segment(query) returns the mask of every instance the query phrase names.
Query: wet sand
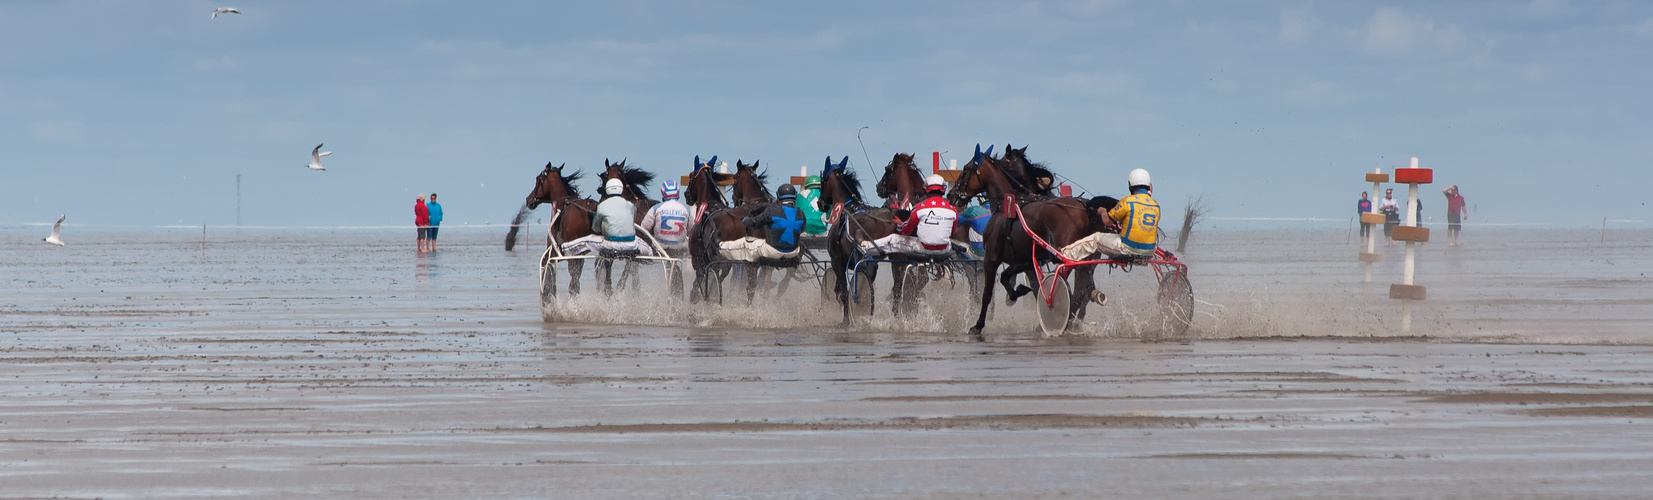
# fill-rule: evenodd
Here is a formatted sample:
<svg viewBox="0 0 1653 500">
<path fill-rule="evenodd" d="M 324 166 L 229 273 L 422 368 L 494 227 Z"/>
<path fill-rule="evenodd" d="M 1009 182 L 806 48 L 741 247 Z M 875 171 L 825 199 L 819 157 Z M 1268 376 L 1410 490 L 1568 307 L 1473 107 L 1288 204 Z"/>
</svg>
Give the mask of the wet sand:
<svg viewBox="0 0 1653 500">
<path fill-rule="evenodd" d="M 1422 283 L 1436 284 L 1415 331 L 1404 335 L 1385 322 L 1394 302 L 1364 296 L 1352 249 L 1327 243 L 1270 273 L 1246 236 L 1189 255 L 1203 315 L 1188 338 L 1143 342 L 1123 310 L 1098 311 L 1086 331 L 1056 338 L 1034 333 L 1025 310 L 1000 306 L 986 343 L 973 343 L 945 326 L 888 319 L 858 328 L 835 329 L 831 310 L 794 313 L 784 329 L 771 317 L 741 320 L 804 293 L 713 312 L 632 306 L 636 323 L 683 315 L 693 320 L 677 326 L 542 323 L 534 300 L 532 254 L 499 252 L 493 235 L 454 232 L 453 243 L 437 256 L 417 257 L 396 238 L 358 235 L 333 244 L 309 235 L 224 236 L 201 254 L 182 237 L 159 235 L 133 245 L 112 234 L 49 255 L 1 233 L 6 294 L 0 319 L 0 498 L 248 497 L 843 498 L 1257 497 L 1284 498 L 1548 497 L 1637 498 L 1653 488 L 1653 341 L 1648 281 L 1621 275 L 1618 266 L 1649 270 L 1646 247 L 1613 249 L 1595 262 L 1524 256 L 1498 264 L 1491 257 L 1424 263 Z M 932 315 L 956 314 L 944 304 L 930 304 Z"/>
</svg>

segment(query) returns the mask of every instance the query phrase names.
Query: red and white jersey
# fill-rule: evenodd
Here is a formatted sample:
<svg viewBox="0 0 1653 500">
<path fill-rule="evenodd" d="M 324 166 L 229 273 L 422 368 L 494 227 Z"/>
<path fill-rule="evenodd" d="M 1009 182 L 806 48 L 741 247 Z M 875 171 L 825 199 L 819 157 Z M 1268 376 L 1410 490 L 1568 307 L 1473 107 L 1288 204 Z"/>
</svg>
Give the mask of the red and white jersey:
<svg viewBox="0 0 1653 500">
<path fill-rule="evenodd" d="M 958 221 L 958 211 L 941 196 L 931 196 L 913 208 L 909 218 L 898 231 L 902 234 L 916 236 L 922 246 L 929 250 L 943 250 L 949 247 L 952 233 Z"/>
</svg>

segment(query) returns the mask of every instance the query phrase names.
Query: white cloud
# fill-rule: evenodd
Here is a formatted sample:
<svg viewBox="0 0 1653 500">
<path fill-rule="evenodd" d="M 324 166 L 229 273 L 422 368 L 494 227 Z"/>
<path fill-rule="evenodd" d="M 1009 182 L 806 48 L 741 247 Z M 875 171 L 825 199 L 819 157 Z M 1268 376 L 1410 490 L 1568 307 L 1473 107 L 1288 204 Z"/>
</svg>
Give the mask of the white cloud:
<svg viewBox="0 0 1653 500">
<path fill-rule="evenodd" d="M 1295 86 L 1287 90 L 1285 96 L 1287 100 L 1301 104 L 1332 104 L 1348 102 L 1349 97 L 1345 91 L 1335 84 L 1324 81 L 1310 81 Z"/>
<path fill-rule="evenodd" d="M 1571 13 L 1572 10 L 1569 4 L 1568 0 L 1531 0 L 1518 11 L 1525 16 L 1535 18 L 1546 18 L 1559 16 Z"/>
<path fill-rule="evenodd" d="M 1312 12 L 1306 9 L 1288 9 L 1281 12 L 1280 19 L 1280 30 L 1279 37 L 1281 41 L 1288 43 L 1301 43 L 1311 38 L 1321 25 L 1320 20 Z"/>
<path fill-rule="evenodd" d="M 243 65 L 238 61 L 227 56 L 222 56 L 216 59 L 207 59 L 197 60 L 193 66 L 198 71 L 231 70 L 240 68 Z"/>
<path fill-rule="evenodd" d="M 1376 11 L 1362 31 L 1362 47 L 1369 54 L 1392 56 L 1421 55 L 1437 55 L 1455 51 L 1464 46 L 1466 37 L 1456 24 L 1437 25 L 1435 20 L 1410 15 L 1394 8 L 1383 8 Z"/>
<path fill-rule="evenodd" d="M 37 122 L 31 125 L 31 129 L 37 137 L 48 140 L 59 141 L 76 141 L 83 137 L 85 128 L 84 123 L 77 121 L 52 121 L 48 122 Z"/>
<path fill-rule="evenodd" d="M 1642 36 L 1653 36 L 1653 18 L 1643 20 L 1643 21 L 1633 27 L 1632 30 L 1635 34 Z"/>
<path fill-rule="evenodd" d="M 1043 85 L 1053 90 L 1083 95 L 1116 94 L 1130 89 L 1135 86 L 1137 79 L 1134 75 L 1121 74 L 1089 73 L 1074 72 L 1063 75 L 1044 79 Z"/>
</svg>

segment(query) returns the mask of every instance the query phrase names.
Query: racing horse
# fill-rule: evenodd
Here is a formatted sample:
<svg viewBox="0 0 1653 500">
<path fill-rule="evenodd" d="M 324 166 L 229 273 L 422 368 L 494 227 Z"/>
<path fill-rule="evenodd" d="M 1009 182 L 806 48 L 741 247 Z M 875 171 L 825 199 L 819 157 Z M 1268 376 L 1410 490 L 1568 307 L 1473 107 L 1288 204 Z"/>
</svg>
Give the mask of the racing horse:
<svg viewBox="0 0 1653 500">
<path fill-rule="evenodd" d="M 885 199 L 885 207 L 901 210 L 908 210 L 926 197 L 925 177 L 915 163 L 913 154 L 897 153 L 886 166 L 883 175 L 875 186 L 875 191 L 878 196 Z"/>
<path fill-rule="evenodd" d="M 983 276 L 992 278 L 1001 264 L 1007 266 L 998 279 L 1006 291 L 1008 304 L 1014 304 L 1017 298 L 1036 289 L 1027 287 L 1014 288 L 1016 275 L 1025 274 L 1029 282 L 1038 285 L 1034 275 L 1034 244 L 1028 230 L 1056 248 L 1062 248 L 1100 229 L 1083 200 L 1069 197 L 1049 197 L 1038 193 L 1034 179 L 1016 176 L 1008 171 L 1007 161 L 980 153 L 979 146 L 976 156 L 962 171 L 950 190 L 948 201 L 956 206 L 968 202 L 969 198 L 985 194 L 990 202 L 993 215 L 983 235 L 985 254 L 983 261 Z M 982 340 L 988 307 L 992 302 L 994 283 L 989 279 L 983 281 L 977 322 L 968 331 L 975 340 Z M 1094 270 L 1087 266 L 1072 270 L 1077 274 L 1075 296 L 1088 298 L 1094 287 Z M 1082 318 L 1088 300 L 1075 300 L 1070 306 L 1069 314 Z M 1050 261 L 1058 258 L 1040 248 L 1039 261 Z"/>
<path fill-rule="evenodd" d="M 528 212 L 545 203 L 550 203 L 552 207 L 551 225 L 547 238 L 547 245 L 561 245 L 565 242 L 592 234 L 591 216 L 595 211 L 597 202 L 580 197 L 573 183 L 583 175 L 579 171 L 566 175 L 562 172 L 567 164 L 555 165 L 548 163 L 543 171 L 537 176 L 534 189 L 528 196 L 524 206 Z M 569 294 L 579 294 L 580 280 L 584 263 L 578 259 L 567 262 L 570 275 Z M 507 238 L 507 251 L 511 247 L 520 225 L 514 223 Z"/>
<path fill-rule="evenodd" d="M 846 168 L 848 156 L 835 166 L 828 158 L 821 174 L 821 189 L 817 208 L 830 214 L 827 236 L 827 248 L 834 278 L 834 291 L 843 311 L 842 326 L 850 324 L 850 291 L 848 285 L 848 268 L 858 263 L 861 254 L 858 245 L 860 241 L 867 241 L 889 235 L 896 230 L 895 213 L 892 209 L 871 207 L 864 204 L 861 192 L 861 184 L 854 171 Z M 877 266 L 869 266 L 862 270 L 863 275 L 857 279 L 867 281 L 869 292 L 877 273 Z"/>
<path fill-rule="evenodd" d="M 691 303 L 703 300 L 721 300 L 721 292 L 714 298 L 710 288 L 729 274 L 729 265 L 720 265 L 720 243 L 750 237 L 765 238 L 764 230 L 748 229 L 742 221 L 753 214 L 764 210 L 773 197 L 763 185 L 766 175 L 757 172 L 758 162 L 749 165 L 737 160 L 737 173 L 731 174 L 714 172 L 709 164 L 699 164 L 690 176 L 685 197 L 697 215 L 697 219 L 691 231 L 689 249 L 695 279 L 690 292 Z M 730 207 L 717 187 L 717 183 L 733 180 L 732 193 L 736 206 Z M 748 303 L 754 298 L 758 272 L 746 273 Z"/>
</svg>

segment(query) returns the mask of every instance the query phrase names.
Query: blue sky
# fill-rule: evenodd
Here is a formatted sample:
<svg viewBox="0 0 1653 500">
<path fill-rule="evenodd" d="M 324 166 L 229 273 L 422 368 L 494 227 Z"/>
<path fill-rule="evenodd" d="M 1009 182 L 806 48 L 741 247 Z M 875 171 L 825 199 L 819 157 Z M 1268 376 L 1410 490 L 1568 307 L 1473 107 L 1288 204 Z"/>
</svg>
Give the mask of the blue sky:
<svg viewBox="0 0 1653 500">
<path fill-rule="evenodd" d="M 898 151 L 963 159 L 976 143 L 1031 145 L 1029 155 L 1096 192 L 1116 194 L 1130 168 L 1150 168 L 1161 204 L 1176 205 L 1202 193 L 1218 217 L 1348 217 L 1367 170 L 1400 166 L 1416 154 L 1442 184 L 1459 183 L 1473 208 L 1472 221 L 1594 227 L 1603 218 L 1653 221 L 1644 191 L 1653 178 L 1653 2 L 1503 2 L 887 2 L 628 2 L 270 1 L 232 3 L 245 13 L 208 19 L 217 2 L 0 2 L 0 224 L 50 221 L 67 212 L 72 222 L 97 225 L 234 224 L 236 174 L 242 174 L 242 224 L 335 226 L 410 224 L 414 194 L 440 192 L 449 224 L 507 221 L 547 160 L 595 171 L 605 158 L 621 158 L 672 177 L 686 171 L 694 154 L 756 161 L 784 175 L 841 155 L 865 169 L 857 129 L 876 167 Z M 303 168 L 318 141 L 334 152 L 324 173 Z M 1439 185 L 1425 188 L 1426 215 L 1443 218 Z"/>
</svg>

